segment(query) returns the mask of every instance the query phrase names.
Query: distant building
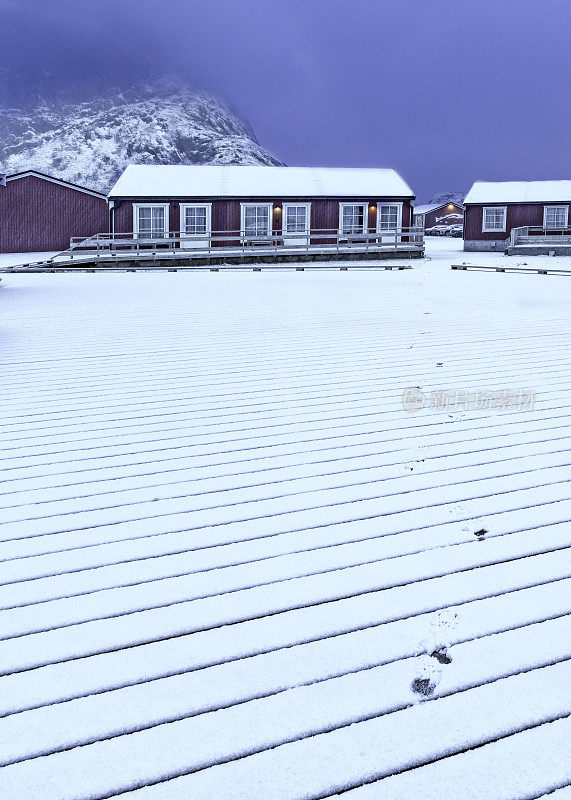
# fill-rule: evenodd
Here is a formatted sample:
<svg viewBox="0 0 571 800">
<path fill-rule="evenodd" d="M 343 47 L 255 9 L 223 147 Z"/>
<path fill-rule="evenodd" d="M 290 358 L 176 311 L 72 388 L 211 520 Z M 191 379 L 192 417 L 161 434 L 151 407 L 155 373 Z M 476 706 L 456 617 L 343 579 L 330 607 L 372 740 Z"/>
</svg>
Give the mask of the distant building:
<svg viewBox="0 0 571 800">
<path fill-rule="evenodd" d="M 85 237 L 108 230 L 108 210 L 106 196 L 102 193 L 32 170 L 3 176 L 0 180 L 0 252 L 27 252 L 60 251 L 68 248 L 72 236 Z"/>
<path fill-rule="evenodd" d="M 209 237 L 221 232 L 234 232 L 243 240 L 262 240 L 267 237 L 280 236 L 285 244 L 300 242 L 312 232 L 311 241 L 315 242 L 315 232 L 329 231 L 353 237 L 365 234 L 391 232 L 411 225 L 413 192 L 394 169 L 315 168 L 270 166 L 169 165 L 165 166 L 129 165 L 109 193 L 112 232 L 160 238 L 169 232 L 180 232 L 187 242 L 186 247 L 202 247 Z M 223 247 L 231 242 L 218 242 Z"/>
<path fill-rule="evenodd" d="M 426 231 L 436 226 L 444 226 L 461 225 L 463 220 L 464 207 L 458 203 L 448 202 L 443 203 L 414 206 L 413 212 L 414 218 L 414 225 L 424 227 Z"/>
<path fill-rule="evenodd" d="M 550 253 L 556 245 L 559 253 L 567 240 L 571 248 L 571 231 L 569 227 L 569 211 L 571 203 L 571 180 L 550 181 L 475 182 L 465 199 L 464 232 L 464 251 L 508 251 L 515 246 L 532 245 L 537 249 L 541 243 Z"/>
</svg>

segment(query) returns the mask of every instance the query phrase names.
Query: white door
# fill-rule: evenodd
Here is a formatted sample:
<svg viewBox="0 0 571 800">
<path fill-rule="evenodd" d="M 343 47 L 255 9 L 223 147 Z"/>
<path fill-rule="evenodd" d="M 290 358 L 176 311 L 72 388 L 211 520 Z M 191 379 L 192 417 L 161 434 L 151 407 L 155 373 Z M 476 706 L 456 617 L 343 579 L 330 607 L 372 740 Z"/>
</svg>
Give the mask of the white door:
<svg viewBox="0 0 571 800">
<path fill-rule="evenodd" d="M 400 242 L 401 236 L 397 234 L 402 224 L 402 204 L 398 203 L 384 204 L 377 204 L 377 233 L 387 233 L 379 238 L 383 243 L 395 243 L 395 239 Z"/>
<path fill-rule="evenodd" d="M 208 248 L 210 243 L 211 227 L 211 204 L 186 204 L 181 206 L 181 222 L 180 226 L 181 236 L 181 248 Z"/>
<path fill-rule="evenodd" d="M 310 224 L 310 203 L 283 203 L 283 226 L 282 233 L 285 246 L 305 246 L 309 243 Z"/>
</svg>

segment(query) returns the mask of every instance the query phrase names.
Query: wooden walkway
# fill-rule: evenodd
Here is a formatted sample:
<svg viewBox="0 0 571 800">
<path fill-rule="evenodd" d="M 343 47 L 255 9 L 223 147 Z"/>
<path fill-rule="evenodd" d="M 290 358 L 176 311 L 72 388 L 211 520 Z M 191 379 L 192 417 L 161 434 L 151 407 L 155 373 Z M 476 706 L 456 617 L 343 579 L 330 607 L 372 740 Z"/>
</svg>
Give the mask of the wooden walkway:
<svg viewBox="0 0 571 800">
<path fill-rule="evenodd" d="M 565 276 L 571 275 L 571 270 L 562 268 L 541 266 L 516 266 L 512 267 L 503 265 L 494 266 L 486 265 L 452 264 L 450 269 L 461 271 L 479 271 L 517 273 L 528 273 L 550 275 L 561 275 Z"/>
<path fill-rule="evenodd" d="M 329 798 L 342 791 L 349 800 L 402 800 L 409 797 L 502 800 L 542 797 L 568 800 L 570 779 L 571 435 L 570 312 L 553 282 L 484 285 L 484 275 L 467 289 L 446 270 L 436 276 L 412 271 L 382 282 L 366 273 L 309 275 L 302 285 L 287 274 L 176 277 L 115 275 L 81 276 L 6 275 L 0 295 L 5 333 L 1 368 L 0 539 L 0 797 L 12 799 L 231 800 Z M 404 410 L 403 391 L 408 387 L 426 402 L 416 411 Z M 477 397 L 503 393 L 503 404 L 478 406 Z M 527 406 L 518 405 L 517 391 L 537 392 Z"/>
<path fill-rule="evenodd" d="M 182 250 L 178 248 L 149 250 L 122 249 L 93 251 L 82 249 L 69 250 L 48 259 L 1 267 L 0 272 L 19 273 L 115 271 L 135 272 L 140 271 L 163 271 L 241 269 L 249 266 L 256 271 L 270 267 L 286 269 L 325 269 L 337 262 L 342 263 L 345 267 L 365 261 L 377 262 L 416 259 L 424 257 L 424 242 L 379 244 L 368 242 L 319 246 L 315 244 L 305 247 L 276 246 L 267 248 L 260 245 L 247 247 L 213 247 L 203 250 Z"/>
</svg>

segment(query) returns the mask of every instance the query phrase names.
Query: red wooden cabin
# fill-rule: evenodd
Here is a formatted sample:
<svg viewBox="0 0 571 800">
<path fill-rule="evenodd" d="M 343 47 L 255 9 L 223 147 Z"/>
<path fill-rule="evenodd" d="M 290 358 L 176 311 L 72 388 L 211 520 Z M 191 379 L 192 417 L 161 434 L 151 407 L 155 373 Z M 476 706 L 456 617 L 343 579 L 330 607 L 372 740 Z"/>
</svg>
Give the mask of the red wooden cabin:
<svg viewBox="0 0 571 800">
<path fill-rule="evenodd" d="M 391 169 L 314 168 L 261 166 L 175 165 L 161 166 L 129 165 L 110 192 L 112 233 L 161 238 L 171 233 L 184 237 L 184 247 L 203 246 L 205 239 L 221 246 L 232 244 L 232 240 L 221 241 L 217 234 L 234 233 L 235 237 L 251 239 L 280 236 L 284 242 L 300 242 L 306 235 L 314 243 L 319 240 L 318 232 L 342 233 L 351 236 L 408 228 L 411 224 L 411 210 L 414 194 L 397 172 Z"/>
<path fill-rule="evenodd" d="M 32 170 L 1 176 L 0 183 L 0 253 L 22 252 L 61 251 L 69 247 L 71 236 L 87 236 L 108 230 L 108 208 L 105 194 Z"/>
</svg>

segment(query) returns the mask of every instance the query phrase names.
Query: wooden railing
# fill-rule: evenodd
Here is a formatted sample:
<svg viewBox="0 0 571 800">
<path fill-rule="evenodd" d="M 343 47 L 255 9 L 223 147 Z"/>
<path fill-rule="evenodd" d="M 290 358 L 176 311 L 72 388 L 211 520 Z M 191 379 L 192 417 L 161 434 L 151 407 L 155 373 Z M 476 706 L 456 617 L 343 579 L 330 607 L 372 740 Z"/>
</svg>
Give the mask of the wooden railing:
<svg viewBox="0 0 571 800">
<path fill-rule="evenodd" d="M 555 244 L 571 244 L 571 227 L 568 226 L 560 228 L 536 226 L 522 226 L 511 230 L 510 237 L 508 241 L 509 246 L 540 244 L 546 245 Z"/>
<path fill-rule="evenodd" d="M 420 227 L 400 227 L 392 230 L 360 232 L 346 232 L 329 229 L 314 229 L 304 232 L 285 233 L 276 231 L 266 235 L 250 235 L 238 230 L 213 232 L 209 234 L 189 235 L 176 231 L 154 235 L 131 233 L 99 233 L 87 238 L 71 237 L 69 250 L 65 254 L 72 258 L 75 253 L 88 254 L 98 256 L 131 253 L 152 253 L 158 255 L 162 253 L 184 251 L 184 255 L 199 257 L 212 254 L 233 253 L 240 255 L 248 253 L 311 252 L 318 250 L 344 252 L 352 250 L 363 252 L 383 250 L 424 250 L 424 229 Z"/>
</svg>

